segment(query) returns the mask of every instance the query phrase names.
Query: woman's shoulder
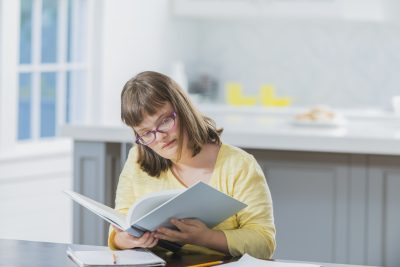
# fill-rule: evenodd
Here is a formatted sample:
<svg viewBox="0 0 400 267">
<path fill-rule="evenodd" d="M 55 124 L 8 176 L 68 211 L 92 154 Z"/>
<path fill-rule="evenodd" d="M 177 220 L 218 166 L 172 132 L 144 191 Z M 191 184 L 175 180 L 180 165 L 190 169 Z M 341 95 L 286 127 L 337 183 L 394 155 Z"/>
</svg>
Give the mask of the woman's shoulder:
<svg viewBox="0 0 400 267">
<path fill-rule="evenodd" d="M 262 178 L 263 176 L 262 172 L 254 156 L 242 149 L 228 144 L 223 144 L 221 148 L 221 157 L 218 162 L 219 173 L 219 179 L 224 181 L 231 186 L 228 192 L 231 192 L 232 188 L 239 184 L 245 184 L 255 179 Z"/>
<path fill-rule="evenodd" d="M 222 157 L 226 160 L 230 160 L 247 161 L 253 161 L 254 159 L 253 155 L 240 148 L 229 144 L 223 143 L 221 146 Z"/>
</svg>

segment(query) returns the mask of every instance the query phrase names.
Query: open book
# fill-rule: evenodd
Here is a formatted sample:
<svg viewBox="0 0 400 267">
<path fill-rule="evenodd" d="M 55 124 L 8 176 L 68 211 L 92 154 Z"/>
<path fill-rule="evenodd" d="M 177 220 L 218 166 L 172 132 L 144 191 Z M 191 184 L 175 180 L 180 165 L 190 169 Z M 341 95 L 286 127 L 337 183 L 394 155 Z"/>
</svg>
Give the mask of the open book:
<svg viewBox="0 0 400 267">
<path fill-rule="evenodd" d="M 75 192 L 68 190 L 63 191 L 74 200 L 116 227 L 129 233 L 134 236 L 139 237 L 146 231 L 153 231 L 161 226 L 171 228 L 175 227 L 169 222 L 171 218 L 183 219 L 184 218 L 195 218 L 200 220 L 210 228 L 215 226 L 247 206 L 247 205 L 225 194 L 202 182 L 199 182 L 184 190 L 163 191 L 150 194 L 138 200 L 129 210 L 126 216 L 113 209 L 89 198 Z"/>
</svg>

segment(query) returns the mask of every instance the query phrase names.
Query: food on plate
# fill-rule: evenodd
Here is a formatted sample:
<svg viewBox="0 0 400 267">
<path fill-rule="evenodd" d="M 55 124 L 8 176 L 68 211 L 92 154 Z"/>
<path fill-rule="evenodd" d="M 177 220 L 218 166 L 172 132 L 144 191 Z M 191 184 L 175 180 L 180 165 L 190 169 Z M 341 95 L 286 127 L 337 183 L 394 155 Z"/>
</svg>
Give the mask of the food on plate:
<svg viewBox="0 0 400 267">
<path fill-rule="evenodd" d="M 325 106 L 316 106 L 308 110 L 295 115 L 291 121 L 292 124 L 298 126 L 324 127 L 335 127 L 344 126 L 347 121 L 345 117 L 341 114 L 336 112 L 329 108 Z"/>
<path fill-rule="evenodd" d="M 334 122 L 337 118 L 337 114 L 333 111 L 326 107 L 318 106 L 310 109 L 295 116 L 295 120 L 299 121 L 310 122 Z"/>
</svg>

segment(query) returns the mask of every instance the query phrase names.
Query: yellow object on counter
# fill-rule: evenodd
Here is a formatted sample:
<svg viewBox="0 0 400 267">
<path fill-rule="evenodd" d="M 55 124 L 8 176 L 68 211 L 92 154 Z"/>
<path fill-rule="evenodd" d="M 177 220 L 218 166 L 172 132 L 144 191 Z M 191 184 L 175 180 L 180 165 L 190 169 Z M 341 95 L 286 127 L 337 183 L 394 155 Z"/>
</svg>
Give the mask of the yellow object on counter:
<svg viewBox="0 0 400 267">
<path fill-rule="evenodd" d="M 275 90 L 274 86 L 265 84 L 261 86 L 260 91 L 260 99 L 261 103 L 263 106 L 274 107 L 286 107 L 291 105 L 292 101 L 293 100 L 289 97 L 283 97 L 277 98 L 275 95 Z"/>
<path fill-rule="evenodd" d="M 226 88 L 227 96 L 227 100 L 228 104 L 236 106 L 251 106 L 255 105 L 257 101 L 256 97 L 249 96 L 245 96 L 242 91 L 242 85 L 239 83 L 227 83 L 225 87 Z"/>
</svg>

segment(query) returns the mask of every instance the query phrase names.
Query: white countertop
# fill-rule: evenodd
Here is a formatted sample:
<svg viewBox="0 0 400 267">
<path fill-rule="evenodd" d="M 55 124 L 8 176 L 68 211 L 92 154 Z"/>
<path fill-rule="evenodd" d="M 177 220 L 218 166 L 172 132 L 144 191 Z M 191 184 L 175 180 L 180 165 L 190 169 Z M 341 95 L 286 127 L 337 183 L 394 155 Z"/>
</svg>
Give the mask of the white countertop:
<svg viewBox="0 0 400 267">
<path fill-rule="evenodd" d="M 203 112 L 214 119 L 218 126 L 225 128 L 222 136 L 223 142 L 244 148 L 277 150 L 296 151 L 330 152 L 339 153 L 366 154 L 391 155 L 400 155 L 400 117 L 393 115 L 374 112 L 365 112 L 359 113 L 352 111 L 346 113 L 347 123 L 341 126 L 334 127 L 308 126 L 296 126 L 291 123 L 295 110 L 270 110 L 259 108 L 243 108 L 239 109 L 230 107 L 210 107 L 202 107 Z M 122 124 L 113 126 L 67 125 L 62 127 L 61 134 L 72 138 L 77 141 L 124 142 L 133 142 L 132 130 Z"/>
</svg>

